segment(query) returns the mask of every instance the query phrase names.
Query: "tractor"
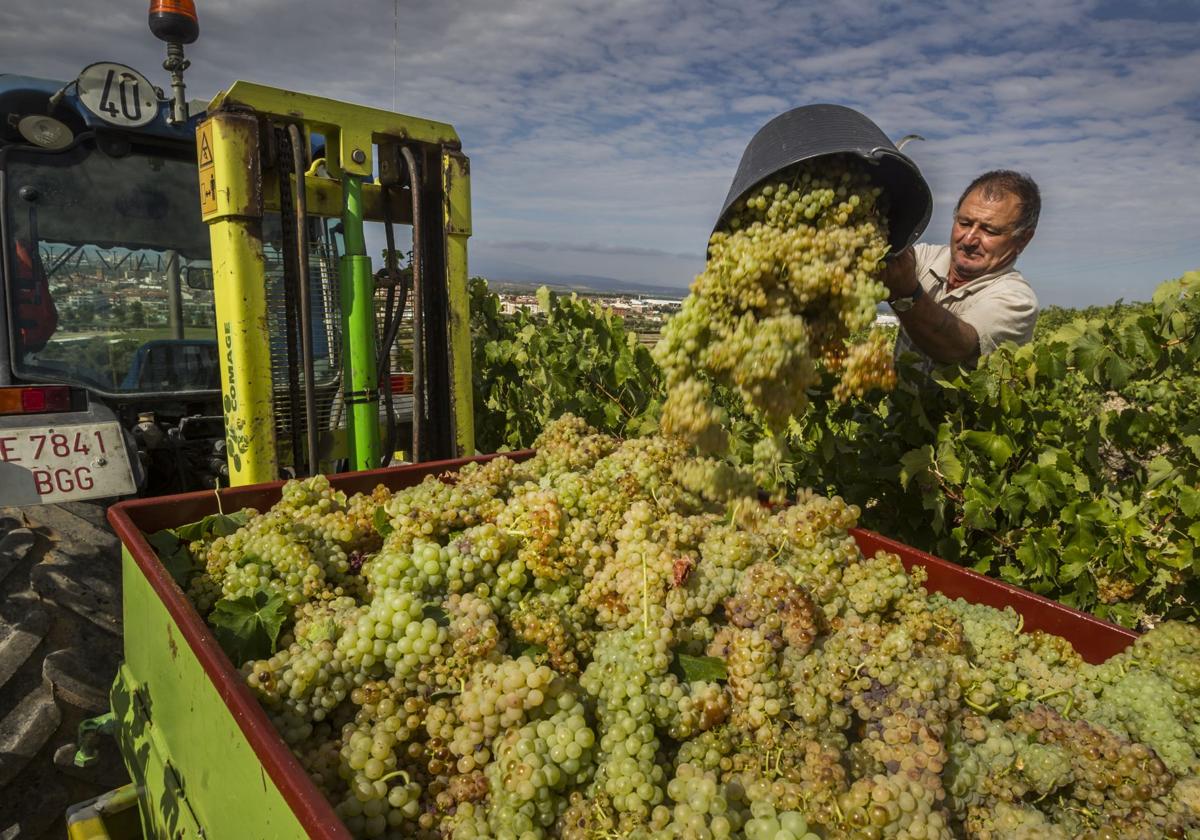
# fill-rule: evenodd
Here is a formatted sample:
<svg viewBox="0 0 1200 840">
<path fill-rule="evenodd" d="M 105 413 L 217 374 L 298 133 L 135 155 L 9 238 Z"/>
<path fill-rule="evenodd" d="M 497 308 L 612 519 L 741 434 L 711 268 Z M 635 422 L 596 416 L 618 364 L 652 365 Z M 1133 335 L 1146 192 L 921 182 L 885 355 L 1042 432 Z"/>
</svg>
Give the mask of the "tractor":
<svg viewBox="0 0 1200 840">
<path fill-rule="evenodd" d="M 170 96 L 134 69 L 112 62 L 93 63 L 68 82 L 0 74 L 0 678 L 0 838 L 59 836 L 64 806 L 122 782 L 124 771 L 115 755 L 84 768 L 75 765 L 78 725 L 103 713 L 120 656 L 122 630 L 118 543 L 104 523 L 104 507 L 113 500 L 376 467 L 395 459 L 426 461 L 474 454 L 467 290 L 467 240 L 471 233 L 469 166 L 454 128 L 443 123 L 238 81 L 199 108 L 185 101 L 185 49 L 200 31 L 192 0 L 153 0 L 150 28 L 167 46 Z M 374 270 L 367 243 L 387 243 L 380 269 Z"/>
</svg>

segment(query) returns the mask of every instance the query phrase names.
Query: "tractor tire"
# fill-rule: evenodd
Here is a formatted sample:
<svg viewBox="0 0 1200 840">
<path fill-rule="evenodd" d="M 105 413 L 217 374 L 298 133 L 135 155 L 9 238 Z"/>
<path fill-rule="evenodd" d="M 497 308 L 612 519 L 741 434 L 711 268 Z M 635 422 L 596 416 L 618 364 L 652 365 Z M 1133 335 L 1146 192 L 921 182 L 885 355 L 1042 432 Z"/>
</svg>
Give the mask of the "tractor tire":
<svg viewBox="0 0 1200 840">
<path fill-rule="evenodd" d="M 65 503 L 22 508 L 0 508 L 0 791 L 0 839 L 59 840 L 65 836 L 65 808 L 129 781 L 113 743 L 101 743 L 100 761 L 84 769 L 73 766 L 78 723 L 109 711 L 108 694 L 122 655 L 120 545 L 104 519 L 105 504 Z"/>
</svg>

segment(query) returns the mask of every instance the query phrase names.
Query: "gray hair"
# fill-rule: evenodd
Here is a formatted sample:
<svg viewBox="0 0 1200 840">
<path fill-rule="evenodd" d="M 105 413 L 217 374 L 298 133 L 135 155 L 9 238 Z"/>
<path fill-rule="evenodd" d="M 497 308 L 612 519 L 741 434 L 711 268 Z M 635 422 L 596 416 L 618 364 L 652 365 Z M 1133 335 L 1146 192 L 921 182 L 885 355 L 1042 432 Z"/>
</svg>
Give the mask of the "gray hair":
<svg viewBox="0 0 1200 840">
<path fill-rule="evenodd" d="M 975 178 L 962 193 L 955 208 L 957 210 L 968 195 L 976 189 L 982 190 L 982 195 L 988 199 L 997 199 L 1009 194 L 1016 196 L 1020 206 L 1020 212 L 1014 232 L 1035 231 L 1039 219 L 1041 205 L 1040 190 L 1030 175 L 1010 170 L 993 170 L 984 173 Z"/>
</svg>

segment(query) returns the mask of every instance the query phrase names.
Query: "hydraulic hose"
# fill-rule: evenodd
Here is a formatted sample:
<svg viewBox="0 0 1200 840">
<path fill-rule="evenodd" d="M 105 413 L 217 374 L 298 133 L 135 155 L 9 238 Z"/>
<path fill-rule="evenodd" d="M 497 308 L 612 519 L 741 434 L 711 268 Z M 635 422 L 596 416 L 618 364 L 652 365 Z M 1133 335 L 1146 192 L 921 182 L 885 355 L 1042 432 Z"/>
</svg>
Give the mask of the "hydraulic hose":
<svg viewBox="0 0 1200 840">
<path fill-rule="evenodd" d="M 381 459 L 381 466 L 388 466 L 396 445 L 395 413 L 391 379 L 391 354 L 407 304 L 408 291 L 400 278 L 396 267 L 394 230 L 390 212 L 389 187 L 383 187 L 382 194 L 383 218 L 387 250 L 386 268 L 389 278 L 389 285 L 385 309 L 385 327 L 377 367 L 380 372 L 380 390 L 384 398 L 387 417 L 387 431 L 385 447 Z M 398 309 L 396 308 L 397 286 L 400 292 Z"/>
<path fill-rule="evenodd" d="M 425 400 L 423 284 L 423 259 L 420 188 L 420 182 L 415 158 L 409 147 L 401 147 L 401 153 L 408 170 L 412 205 L 412 263 L 413 279 L 412 283 L 413 341 L 413 374 L 412 461 L 416 463 L 422 460 L 424 444 Z"/>
<path fill-rule="evenodd" d="M 296 181 L 296 193 L 295 202 L 297 262 L 298 267 L 301 350 L 304 381 L 305 424 L 308 460 L 308 475 L 315 475 L 319 469 L 318 437 L 312 326 L 312 312 L 309 251 L 310 247 L 307 215 L 306 176 L 306 153 L 303 136 L 295 123 L 287 127 L 292 148 L 293 165 Z"/>
</svg>

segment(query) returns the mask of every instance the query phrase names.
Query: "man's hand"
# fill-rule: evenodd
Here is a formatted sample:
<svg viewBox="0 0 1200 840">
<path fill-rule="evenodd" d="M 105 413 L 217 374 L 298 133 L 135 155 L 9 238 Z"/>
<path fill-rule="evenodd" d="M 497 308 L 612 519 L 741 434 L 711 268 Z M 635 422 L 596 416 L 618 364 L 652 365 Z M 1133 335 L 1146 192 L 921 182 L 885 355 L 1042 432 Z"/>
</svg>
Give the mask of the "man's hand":
<svg viewBox="0 0 1200 840">
<path fill-rule="evenodd" d="M 888 258 L 880 278 L 889 291 L 889 298 L 910 296 L 916 291 L 918 280 L 916 276 L 916 262 L 914 249 L 910 246 L 902 251 Z"/>
<path fill-rule="evenodd" d="M 968 361 L 978 355 L 978 335 L 973 326 L 959 318 L 934 300 L 930 293 L 919 298 L 911 308 L 897 314 L 906 333 L 923 352 L 939 363 Z M 913 248 L 909 247 L 889 259 L 879 277 L 889 291 L 889 298 L 910 297 L 917 289 L 919 280 L 916 275 L 916 260 Z"/>
</svg>

